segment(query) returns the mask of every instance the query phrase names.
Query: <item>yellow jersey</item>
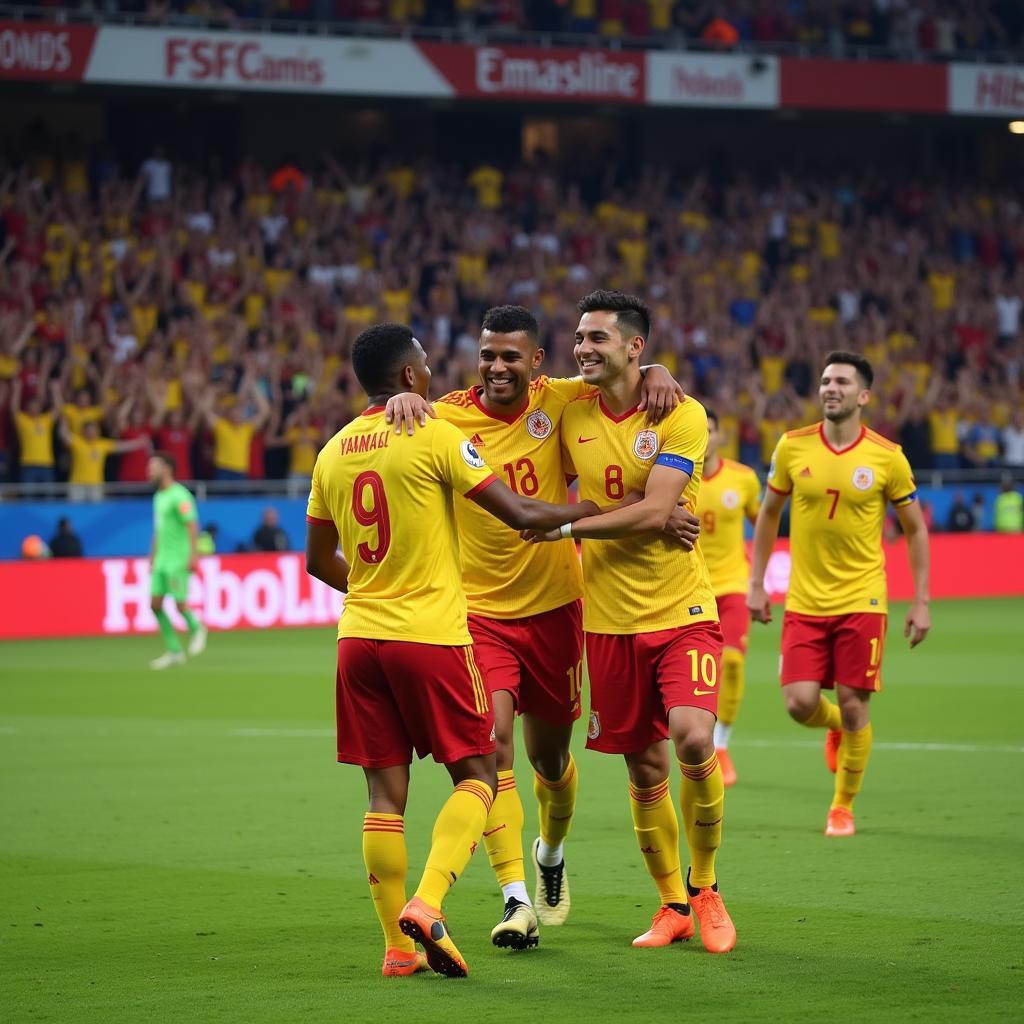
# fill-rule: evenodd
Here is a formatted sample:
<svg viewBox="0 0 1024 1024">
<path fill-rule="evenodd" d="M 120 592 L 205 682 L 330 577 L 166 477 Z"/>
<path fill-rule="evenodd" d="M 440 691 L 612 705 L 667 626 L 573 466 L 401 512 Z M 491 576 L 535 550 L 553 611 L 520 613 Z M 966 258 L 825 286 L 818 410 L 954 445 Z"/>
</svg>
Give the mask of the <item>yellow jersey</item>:
<svg viewBox="0 0 1024 1024">
<path fill-rule="evenodd" d="M 768 475 L 768 486 L 780 494 L 791 494 L 790 550 L 792 562 L 786 609 L 804 614 L 824 616 L 864 612 L 887 612 L 885 565 L 881 539 L 887 500 L 899 508 L 917 499 L 916 488 L 911 469 L 901 447 L 864 426 L 856 443 L 840 452 L 828 445 L 821 423 L 787 432 L 777 445 Z"/>
<path fill-rule="evenodd" d="M 50 467 L 54 465 L 53 433 L 54 419 L 53 413 L 44 413 L 34 416 L 19 411 L 14 414 L 14 420 L 19 439 L 20 461 L 23 466 L 37 466 Z"/>
<path fill-rule="evenodd" d="M 383 406 L 371 407 L 337 433 L 320 452 L 314 468 L 306 518 L 313 522 L 333 522 L 338 531 L 341 547 L 350 568 L 348 593 L 338 629 L 338 636 L 456 646 L 472 643 L 466 622 L 467 608 L 461 577 L 459 546 L 452 491 L 471 497 L 496 479 L 470 441 L 451 424 L 431 419 L 413 435 L 399 434 L 385 421 Z"/>
<path fill-rule="evenodd" d="M 62 406 L 62 412 L 71 433 L 78 435 L 82 433 L 84 425 L 89 422 L 101 422 L 103 415 L 103 408 L 99 405 L 93 405 L 82 407 L 75 404 L 67 403 Z"/>
<path fill-rule="evenodd" d="M 214 442 L 214 464 L 216 469 L 223 469 L 244 474 L 249 474 L 251 444 L 254 431 L 252 425 L 247 422 L 235 424 L 225 418 L 219 418 L 215 421 L 213 430 Z"/>
<path fill-rule="evenodd" d="M 289 428 L 285 435 L 289 448 L 289 474 L 311 476 L 319 448 L 320 432 L 317 427 L 311 425 L 306 427 L 296 426 Z"/>
<path fill-rule="evenodd" d="M 493 619 L 525 618 L 558 608 L 582 597 L 583 581 L 575 544 L 569 540 L 534 545 L 521 542 L 517 532 L 497 521 L 473 502 L 458 497 L 455 503 L 463 570 L 463 582 L 470 612 Z M 462 430 L 498 478 L 522 495 L 561 505 L 568 501 L 559 430 L 565 406 L 590 389 L 579 379 L 553 379 L 542 376 L 530 382 L 526 406 L 517 412 L 505 415 L 490 412 L 482 405 L 479 386 L 448 394 L 435 403 L 436 415 Z"/>
<path fill-rule="evenodd" d="M 583 540 L 584 627 L 587 632 L 622 635 L 645 633 L 719 619 L 710 580 L 699 543 L 692 553 L 664 534 L 654 531 L 610 540 Z M 565 460 L 579 476 L 580 498 L 607 508 L 631 492 L 644 492 L 652 466 L 662 462 L 691 474 L 680 498 L 680 503 L 695 508 L 708 438 L 707 417 L 703 407 L 689 396 L 657 425 L 648 424 L 645 412 L 634 409 L 617 416 L 606 408 L 597 389 L 592 389 L 566 407 L 560 427 Z"/>
<path fill-rule="evenodd" d="M 760 505 L 760 483 L 754 471 L 745 465 L 723 458 L 717 471 L 712 475 L 705 475 L 702 479 L 695 512 L 701 519 L 700 544 L 716 597 L 731 594 L 746 593 L 749 581 L 749 564 L 744 537 L 744 518 L 756 518 Z"/>
<path fill-rule="evenodd" d="M 71 457 L 71 465 L 68 483 L 95 485 L 103 483 L 106 457 L 116 446 L 116 442 L 107 438 L 97 438 L 91 441 L 81 436 L 72 434 L 69 440 L 69 446 Z"/>
</svg>

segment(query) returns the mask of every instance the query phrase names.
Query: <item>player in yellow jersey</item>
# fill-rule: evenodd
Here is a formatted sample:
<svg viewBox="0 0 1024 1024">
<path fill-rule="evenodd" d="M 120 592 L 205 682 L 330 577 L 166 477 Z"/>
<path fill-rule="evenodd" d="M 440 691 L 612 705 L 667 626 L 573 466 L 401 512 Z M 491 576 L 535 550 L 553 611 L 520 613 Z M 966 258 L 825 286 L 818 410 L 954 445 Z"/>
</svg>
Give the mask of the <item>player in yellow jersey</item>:
<svg viewBox="0 0 1024 1024">
<path fill-rule="evenodd" d="M 538 921 L 555 926 L 565 922 L 571 904 L 562 843 L 571 828 L 577 788 L 577 770 L 569 749 L 573 723 L 579 715 L 582 680 L 582 578 L 576 548 L 571 542 L 539 546 L 523 545 L 514 530 L 504 530 L 472 501 L 456 498 L 456 512 L 474 655 L 491 695 L 496 722 L 498 791 L 484 830 L 484 844 L 502 890 L 504 916 L 492 931 L 494 945 L 522 949 L 538 943 Z M 590 389 L 579 379 L 531 378 L 543 361 L 536 318 L 523 306 L 502 306 L 489 309 L 483 317 L 479 356 L 480 385 L 443 396 L 432 412 L 461 429 L 497 475 L 520 493 L 556 503 L 569 500 L 558 429 L 566 405 Z M 531 847 L 536 879 L 536 911 L 526 890 L 522 836 L 525 816 L 514 777 L 514 723 L 517 712 L 521 717 L 526 751 L 534 771 L 534 791 L 538 802 L 539 836 Z M 683 395 L 666 369 L 654 366 L 644 368 L 643 403 L 657 420 Z M 399 429 L 431 412 L 417 396 L 398 396 L 390 402 Z M 691 516 L 690 547 L 696 538 L 697 519 Z"/>
<path fill-rule="evenodd" d="M 640 394 L 639 360 L 649 334 L 650 312 L 641 300 L 621 293 L 598 291 L 581 299 L 575 353 L 584 380 L 595 387 L 564 410 L 561 427 L 562 443 L 579 476 L 581 499 L 617 502 L 634 491 L 643 498 L 543 535 L 543 539 L 571 536 L 583 540 L 584 624 L 591 693 L 588 748 L 625 755 L 634 823 L 644 861 L 662 900 L 650 929 L 633 941 L 639 947 L 664 946 L 693 937 L 697 916 L 703 945 L 710 952 L 728 952 L 737 936 L 718 890 L 715 863 L 722 832 L 724 788 L 713 742 L 722 641 L 713 590 L 699 545 L 689 552 L 660 533 L 679 503 L 695 506 L 708 439 L 707 417 L 701 404 L 688 398 L 655 426 L 638 409 Z M 685 884 L 681 872 L 678 821 L 669 791 L 669 736 L 682 773 L 681 803 L 691 864 Z"/>
<path fill-rule="evenodd" d="M 408 975 L 422 968 L 411 939 L 422 943 L 431 969 L 448 976 L 465 976 L 467 966 L 448 935 L 440 905 L 478 843 L 496 788 L 494 724 L 488 695 L 472 654 L 451 492 L 468 495 L 512 528 L 549 527 L 597 510 L 595 506 L 554 505 L 517 495 L 492 474 L 469 440 L 448 423 L 433 420 L 414 436 L 394 435 L 384 418 L 384 403 L 398 391 L 413 390 L 425 397 L 431 379 L 424 352 L 408 327 L 383 323 L 361 333 L 352 350 L 352 366 L 370 401 L 367 412 L 338 432 L 320 453 L 315 464 L 307 514 L 307 569 L 311 574 L 348 595 L 340 621 L 336 685 L 338 760 L 363 766 L 369 790 L 369 811 L 364 821 L 363 848 L 369 883 L 386 941 L 384 975 Z M 416 896 L 405 903 L 406 856 L 403 820 L 413 751 L 445 764 L 456 787 L 434 826 L 432 846 Z"/>
<path fill-rule="evenodd" d="M 715 595 L 723 637 L 722 670 L 714 744 L 726 787 L 736 784 L 736 773 L 728 748 L 732 728 L 737 716 L 744 690 L 745 657 L 750 619 L 746 606 L 749 568 L 744 537 L 744 520 L 755 521 L 759 509 L 761 486 L 754 471 L 745 465 L 719 456 L 718 416 L 708 409 L 709 440 L 697 505 L 701 526 L 700 543 Z"/>
<path fill-rule="evenodd" d="M 869 362 L 857 354 L 839 351 L 828 354 L 819 387 L 825 420 L 784 434 L 774 451 L 765 499 L 756 524 L 748 606 L 754 620 L 771 621 L 769 599 L 764 586 L 765 571 L 786 501 L 792 496 L 790 540 L 792 566 L 782 632 L 780 672 L 787 711 L 794 720 L 807 726 L 827 728 L 826 761 L 837 777 L 825 832 L 829 837 L 854 835 L 853 801 L 861 786 L 871 747 L 870 696 L 881 688 L 881 666 L 887 622 L 887 591 L 881 539 L 887 501 L 894 505 L 907 541 L 915 592 L 903 630 L 914 648 L 930 631 L 928 537 L 910 467 L 899 446 L 861 424 L 861 412 L 870 399 L 873 372 Z M 836 688 L 838 705 L 828 700 L 820 691 Z"/>
</svg>

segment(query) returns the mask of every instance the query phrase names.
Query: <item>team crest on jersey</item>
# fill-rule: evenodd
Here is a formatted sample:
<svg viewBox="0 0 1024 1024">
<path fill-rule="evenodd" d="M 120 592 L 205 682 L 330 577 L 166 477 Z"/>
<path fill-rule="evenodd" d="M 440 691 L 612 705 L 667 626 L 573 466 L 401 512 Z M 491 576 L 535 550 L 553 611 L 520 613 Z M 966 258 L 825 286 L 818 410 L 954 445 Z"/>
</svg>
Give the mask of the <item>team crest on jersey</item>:
<svg viewBox="0 0 1024 1024">
<path fill-rule="evenodd" d="M 592 711 L 590 714 L 587 734 L 589 739 L 595 740 L 601 735 L 601 726 L 598 712 Z"/>
<path fill-rule="evenodd" d="M 526 425 L 528 433 L 535 439 L 542 440 L 550 434 L 553 428 L 550 418 L 542 410 L 536 410 L 527 417 Z"/>
<path fill-rule="evenodd" d="M 478 453 L 471 442 L 467 439 L 461 443 L 460 448 L 463 459 L 470 466 L 477 469 L 482 469 L 485 465 L 485 461 Z"/>
<path fill-rule="evenodd" d="M 874 484 L 874 473 L 872 469 L 868 467 L 857 467 L 853 473 L 852 481 L 855 488 L 862 491 L 868 490 Z"/>
<path fill-rule="evenodd" d="M 728 509 L 735 509 L 739 504 L 739 494 L 734 490 L 730 489 L 722 492 L 722 505 Z"/>
<path fill-rule="evenodd" d="M 641 460 L 648 461 L 656 455 L 659 445 L 657 434 L 651 430 L 642 430 L 636 436 L 633 447 L 635 455 Z"/>
</svg>

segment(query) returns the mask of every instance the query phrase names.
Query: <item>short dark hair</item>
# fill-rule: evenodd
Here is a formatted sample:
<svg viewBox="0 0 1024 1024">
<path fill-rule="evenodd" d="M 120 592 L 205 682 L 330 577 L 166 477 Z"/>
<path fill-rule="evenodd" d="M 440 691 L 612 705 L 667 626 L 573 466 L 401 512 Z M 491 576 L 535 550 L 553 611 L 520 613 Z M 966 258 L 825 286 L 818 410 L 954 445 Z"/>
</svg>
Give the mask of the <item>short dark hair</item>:
<svg viewBox="0 0 1024 1024">
<path fill-rule="evenodd" d="M 371 396 L 378 394 L 393 386 L 395 377 L 402 365 L 410 361 L 414 355 L 412 328 L 402 324 L 386 322 L 369 327 L 358 335 L 353 346 L 351 356 L 353 369 L 360 384 L 366 393 Z"/>
<path fill-rule="evenodd" d="M 525 332 L 536 344 L 539 336 L 539 325 L 533 314 L 523 306 L 517 305 L 501 305 L 489 309 L 484 313 L 482 321 L 482 330 L 487 330 L 495 333 L 508 334 L 519 332 Z"/>
<path fill-rule="evenodd" d="M 709 407 L 705 407 L 706 416 L 709 421 L 714 421 L 716 428 L 719 424 L 719 420 L 717 415 L 715 411 Z"/>
<path fill-rule="evenodd" d="M 650 333 L 650 325 L 651 315 L 649 307 L 638 297 L 617 291 L 597 290 L 585 296 L 578 303 L 578 309 L 581 314 L 596 311 L 616 313 L 616 321 L 622 331 L 628 330 L 633 335 L 639 335 L 646 341 Z"/>
<path fill-rule="evenodd" d="M 151 457 L 155 458 L 164 463 L 173 475 L 176 475 L 177 469 L 177 465 L 175 457 L 169 452 L 160 450 L 153 452 Z"/>
<path fill-rule="evenodd" d="M 853 366 L 860 377 L 866 389 L 872 389 L 874 374 L 870 362 L 859 354 L 843 350 L 836 350 L 829 353 L 825 358 L 823 368 L 835 363 Z"/>
</svg>

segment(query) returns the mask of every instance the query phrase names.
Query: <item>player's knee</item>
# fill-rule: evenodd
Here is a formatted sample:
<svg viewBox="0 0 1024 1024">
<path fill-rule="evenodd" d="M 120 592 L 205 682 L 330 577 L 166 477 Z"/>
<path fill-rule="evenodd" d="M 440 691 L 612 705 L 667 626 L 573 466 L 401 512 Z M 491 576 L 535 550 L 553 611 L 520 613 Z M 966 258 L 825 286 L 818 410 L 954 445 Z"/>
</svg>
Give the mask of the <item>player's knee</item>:
<svg viewBox="0 0 1024 1024">
<path fill-rule="evenodd" d="M 817 699 L 812 700 L 805 694 L 792 688 L 785 688 L 784 693 L 784 699 L 787 712 L 793 720 L 802 723 L 814 713 L 818 703 Z"/>
<path fill-rule="evenodd" d="M 700 764 L 707 760 L 713 752 L 713 734 L 698 726 L 693 726 L 675 739 L 676 754 L 679 761 L 684 764 L 691 765 Z"/>
<path fill-rule="evenodd" d="M 552 750 L 541 752 L 535 752 L 530 755 L 531 766 L 544 779 L 554 782 L 561 779 L 568 767 L 569 755 L 568 750 Z"/>
<path fill-rule="evenodd" d="M 154 614 L 159 613 L 163 607 L 163 597 L 151 597 L 150 607 Z"/>
</svg>

